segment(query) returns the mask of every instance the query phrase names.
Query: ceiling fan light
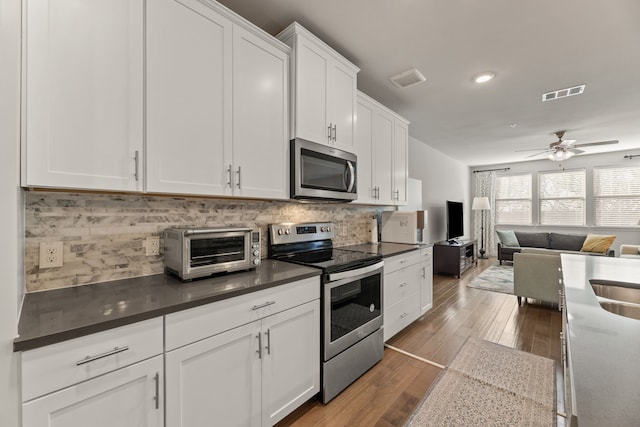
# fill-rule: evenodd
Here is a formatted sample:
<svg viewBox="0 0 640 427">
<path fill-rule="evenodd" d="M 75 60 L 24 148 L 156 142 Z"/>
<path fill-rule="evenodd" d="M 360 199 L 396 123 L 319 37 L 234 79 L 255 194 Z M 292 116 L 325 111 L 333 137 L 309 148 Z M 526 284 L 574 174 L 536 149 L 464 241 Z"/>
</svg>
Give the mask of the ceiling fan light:
<svg viewBox="0 0 640 427">
<path fill-rule="evenodd" d="M 574 153 L 570 151 L 558 150 L 549 154 L 548 158 L 553 161 L 563 161 L 573 157 Z"/>
</svg>

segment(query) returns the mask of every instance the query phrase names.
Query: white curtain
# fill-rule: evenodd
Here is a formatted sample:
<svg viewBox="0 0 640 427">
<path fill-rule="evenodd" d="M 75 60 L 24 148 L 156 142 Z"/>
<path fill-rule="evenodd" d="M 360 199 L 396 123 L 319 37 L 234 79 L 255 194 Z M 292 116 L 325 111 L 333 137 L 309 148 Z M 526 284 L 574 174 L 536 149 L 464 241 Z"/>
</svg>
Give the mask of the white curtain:
<svg viewBox="0 0 640 427">
<path fill-rule="evenodd" d="M 484 211 L 484 248 L 487 256 L 497 256 L 497 250 L 494 223 L 495 225 L 495 171 L 487 171 L 485 172 L 474 172 L 475 180 L 475 192 L 474 197 L 488 197 L 490 205 L 490 210 L 480 211 L 481 210 L 472 211 L 474 238 L 478 241 L 479 248 L 482 240 L 481 235 L 482 226 L 481 224 L 482 214 Z"/>
</svg>

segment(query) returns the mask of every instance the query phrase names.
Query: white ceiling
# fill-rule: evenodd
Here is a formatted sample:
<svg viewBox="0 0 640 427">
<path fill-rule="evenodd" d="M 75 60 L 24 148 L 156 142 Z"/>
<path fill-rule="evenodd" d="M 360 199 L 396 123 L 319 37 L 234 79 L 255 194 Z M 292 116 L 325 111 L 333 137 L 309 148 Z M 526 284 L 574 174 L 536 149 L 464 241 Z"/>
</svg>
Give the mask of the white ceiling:
<svg viewBox="0 0 640 427">
<path fill-rule="evenodd" d="M 640 149 L 640 0 L 218 0 L 273 36 L 296 20 L 359 67 L 357 88 L 412 121 L 409 135 L 470 166 L 523 161 L 529 153 L 515 153 L 517 149 L 545 148 L 556 139 L 553 132 L 567 129 L 566 139 L 576 139 L 578 144 L 618 138 L 620 144 L 584 148 L 588 153 Z M 427 82 L 413 88 L 399 89 L 387 79 L 414 66 L 427 77 Z M 585 94 L 542 103 L 542 93 L 586 83 Z M 493 81 L 480 85 L 472 83 L 472 76 L 487 69 L 498 73 Z"/>
</svg>

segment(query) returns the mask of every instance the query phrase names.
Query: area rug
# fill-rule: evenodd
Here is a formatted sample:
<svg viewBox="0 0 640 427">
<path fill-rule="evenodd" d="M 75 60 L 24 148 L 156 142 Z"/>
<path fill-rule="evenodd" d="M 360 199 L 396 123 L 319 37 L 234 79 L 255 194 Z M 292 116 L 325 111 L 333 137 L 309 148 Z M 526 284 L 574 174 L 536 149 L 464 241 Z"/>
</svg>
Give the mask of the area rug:
<svg viewBox="0 0 640 427">
<path fill-rule="evenodd" d="M 556 426 L 555 368 L 553 360 L 470 337 L 465 343 L 452 363 L 435 382 L 404 426 Z"/>
<path fill-rule="evenodd" d="M 510 294 L 513 294 L 513 266 L 509 265 L 493 265 L 484 271 L 470 282 L 467 286 L 481 289 Z"/>
</svg>

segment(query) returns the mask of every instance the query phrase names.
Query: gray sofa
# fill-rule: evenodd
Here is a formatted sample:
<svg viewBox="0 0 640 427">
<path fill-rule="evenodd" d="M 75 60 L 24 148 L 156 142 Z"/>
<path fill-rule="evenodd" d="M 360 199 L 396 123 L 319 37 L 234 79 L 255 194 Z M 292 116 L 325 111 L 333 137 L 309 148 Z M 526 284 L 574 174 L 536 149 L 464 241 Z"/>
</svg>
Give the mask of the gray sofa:
<svg viewBox="0 0 640 427">
<path fill-rule="evenodd" d="M 501 243 L 498 243 L 498 250 L 497 255 L 500 265 L 504 261 L 514 261 L 514 254 L 521 252 L 523 248 L 534 248 L 545 249 L 557 252 L 573 252 L 592 255 L 603 255 L 603 254 L 587 252 L 579 252 L 587 236 L 585 235 L 576 235 L 563 233 L 545 232 L 531 232 L 513 231 L 518 241 L 519 246 L 505 246 Z M 610 256 L 614 256 L 614 250 L 610 249 L 605 255 Z"/>
</svg>

